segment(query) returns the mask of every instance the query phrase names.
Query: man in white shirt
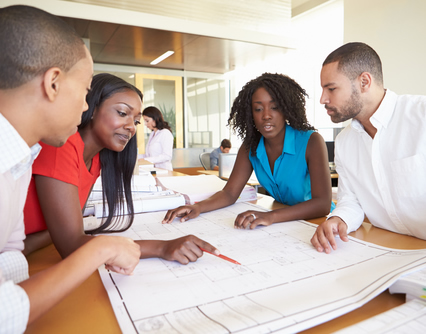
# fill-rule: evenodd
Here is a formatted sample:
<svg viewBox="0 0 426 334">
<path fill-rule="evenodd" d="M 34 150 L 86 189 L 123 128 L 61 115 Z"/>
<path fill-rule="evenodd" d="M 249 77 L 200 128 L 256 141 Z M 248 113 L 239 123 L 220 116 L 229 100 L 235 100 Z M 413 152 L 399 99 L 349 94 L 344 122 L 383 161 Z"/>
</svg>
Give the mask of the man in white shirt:
<svg viewBox="0 0 426 334">
<path fill-rule="evenodd" d="M 58 264 L 28 279 L 28 262 L 22 254 L 24 234 L 23 210 L 31 174 L 31 165 L 40 150 L 39 141 L 55 146 L 62 146 L 69 136 L 76 132 L 83 111 L 87 109 L 85 98 L 91 82 L 93 63 L 90 55 L 81 38 L 65 22 L 41 10 L 26 6 L 13 6 L 0 9 L 0 192 L 0 333 L 23 333 L 27 325 L 39 317 L 85 280 L 95 270 L 104 263 L 112 270 L 127 274 L 131 273 L 139 261 L 140 249 L 131 239 L 116 237 L 96 237 Z"/>
<path fill-rule="evenodd" d="M 381 61 L 376 52 L 365 43 L 348 43 L 334 51 L 324 61 L 321 73 L 321 83 L 323 90 L 321 100 L 333 122 L 337 123 L 352 119 L 351 123 L 336 137 L 335 150 L 335 161 L 339 179 L 337 207 L 317 229 L 311 241 L 313 245 L 318 251 L 328 253 L 336 249 L 335 235 L 339 235 L 341 240 L 348 241 L 347 233 L 354 231 L 362 224 L 365 214 L 374 226 L 399 233 L 426 239 L 426 96 L 397 95 L 388 89 L 384 89 Z"/>
</svg>

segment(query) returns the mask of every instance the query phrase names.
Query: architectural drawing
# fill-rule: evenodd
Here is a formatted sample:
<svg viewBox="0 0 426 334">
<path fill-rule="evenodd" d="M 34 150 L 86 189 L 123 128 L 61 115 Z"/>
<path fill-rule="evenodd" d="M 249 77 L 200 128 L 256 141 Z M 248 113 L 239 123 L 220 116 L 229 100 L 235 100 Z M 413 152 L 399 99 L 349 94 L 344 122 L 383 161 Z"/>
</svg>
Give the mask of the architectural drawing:
<svg viewBox="0 0 426 334">
<path fill-rule="evenodd" d="M 309 242 L 317 226 L 303 221 L 294 221 L 248 230 L 233 229 L 236 214 L 248 210 L 265 211 L 249 203 L 238 203 L 229 207 L 200 215 L 195 219 L 182 223 L 177 220 L 169 225 L 160 224 L 166 212 L 155 212 L 136 215 L 133 227 L 122 234 L 135 239 L 172 239 L 186 235 L 193 234 L 213 244 L 225 255 L 241 263 L 239 266 L 206 253 L 197 262 L 184 265 L 159 259 L 142 259 L 131 277 L 109 272 L 103 268 L 99 270 L 121 328 L 124 333 L 244 333 L 295 332 L 311 327 L 350 311 L 362 305 L 386 289 L 403 273 L 426 266 L 426 250 L 406 251 L 388 249 L 352 238 L 346 243 L 338 241 L 338 250 L 330 254 L 318 253 Z"/>
</svg>

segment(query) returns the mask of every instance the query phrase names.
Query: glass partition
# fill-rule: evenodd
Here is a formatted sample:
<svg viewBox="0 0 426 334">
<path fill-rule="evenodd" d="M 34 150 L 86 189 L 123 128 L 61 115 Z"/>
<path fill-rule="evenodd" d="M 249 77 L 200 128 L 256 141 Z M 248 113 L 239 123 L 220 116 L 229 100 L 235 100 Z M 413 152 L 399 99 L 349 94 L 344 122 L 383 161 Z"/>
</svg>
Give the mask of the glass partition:
<svg viewBox="0 0 426 334">
<path fill-rule="evenodd" d="M 143 107 L 154 106 L 160 109 L 166 121 L 170 124 L 175 139 L 174 148 L 183 149 L 195 148 L 200 149 L 217 148 L 224 137 L 230 139 L 231 133 L 227 125 L 230 107 L 229 99 L 230 87 L 229 80 L 219 75 L 191 72 L 157 70 L 160 74 L 150 73 L 149 69 L 117 65 L 95 64 L 95 73 L 107 72 L 115 75 L 136 86 L 142 91 L 144 96 Z M 143 123 L 137 127 L 138 137 L 138 147 L 139 153 L 144 153 L 149 131 Z M 145 71 L 149 73 L 140 73 Z"/>
<path fill-rule="evenodd" d="M 143 108 L 150 106 L 155 106 L 162 112 L 164 119 L 168 122 L 171 127 L 174 138 L 174 148 L 183 148 L 183 108 L 182 85 L 182 77 L 148 74 L 143 74 L 137 73 L 135 76 L 135 85 L 143 92 L 144 96 Z M 138 147 L 139 153 L 145 153 L 145 144 L 148 140 L 149 132 L 142 121 L 137 130 L 138 132 Z"/>
<path fill-rule="evenodd" d="M 229 85 L 226 80 L 195 78 L 187 78 L 186 91 L 187 103 L 186 107 L 187 127 L 187 147 L 192 148 L 219 147 L 222 139 L 229 138 L 229 130 L 226 125 L 229 115 Z"/>
</svg>

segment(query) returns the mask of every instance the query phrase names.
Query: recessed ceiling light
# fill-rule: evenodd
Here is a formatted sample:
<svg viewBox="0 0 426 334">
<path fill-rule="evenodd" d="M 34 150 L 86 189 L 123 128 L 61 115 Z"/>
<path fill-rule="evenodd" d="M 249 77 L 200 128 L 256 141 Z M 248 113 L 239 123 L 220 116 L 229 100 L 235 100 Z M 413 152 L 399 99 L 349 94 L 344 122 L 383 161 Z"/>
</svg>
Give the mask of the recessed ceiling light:
<svg viewBox="0 0 426 334">
<path fill-rule="evenodd" d="M 175 53 L 173 52 L 175 51 L 168 51 L 166 52 L 162 55 L 154 60 L 149 64 L 154 65 L 155 65 L 159 63 L 165 59 Z"/>
</svg>

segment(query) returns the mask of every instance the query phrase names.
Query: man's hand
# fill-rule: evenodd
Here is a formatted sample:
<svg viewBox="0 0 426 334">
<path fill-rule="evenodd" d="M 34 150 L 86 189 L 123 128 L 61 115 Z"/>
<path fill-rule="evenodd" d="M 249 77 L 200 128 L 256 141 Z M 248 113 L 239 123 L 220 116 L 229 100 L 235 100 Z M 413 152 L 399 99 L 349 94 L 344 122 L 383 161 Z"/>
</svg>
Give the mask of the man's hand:
<svg viewBox="0 0 426 334">
<path fill-rule="evenodd" d="M 140 248 L 132 239 L 123 237 L 113 236 L 99 236 L 94 239 L 101 244 L 105 251 L 109 251 L 108 258 L 105 262 L 106 268 L 119 273 L 128 275 L 133 273 L 134 269 L 139 262 L 140 257 L 141 253 Z"/>
<path fill-rule="evenodd" d="M 200 249 L 202 248 L 216 255 L 220 255 L 220 252 L 215 247 L 203 240 L 191 235 L 164 242 L 161 253 L 160 257 L 166 260 L 173 261 L 177 261 L 183 264 L 187 264 L 190 262 L 194 262 L 203 255 L 203 251 Z"/>
<path fill-rule="evenodd" d="M 335 236 L 339 235 L 341 240 L 346 242 L 349 240 L 347 234 L 347 226 L 345 222 L 341 218 L 334 216 L 327 220 L 322 223 L 317 229 L 314 235 L 311 240 L 312 245 L 320 252 L 325 251 L 328 255 L 331 251 L 330 245 L 334 251 L 338 248 L 335 240 Z"/>
<path fill-rule="evenodd" d="M 168 211 L 165 216 L 162 222 L 163 224 L 170 223 L 176 218 L 180 218 L 180 222 L 184 222 L 190 219 L 195 218 L 200 214 L 200 211 L 197 205 L 188 205 L 184 206 L 181 206 L 175 209 L 171 210 Z"/>
<path fill-rule="evenodd" d="M 250 229 L 254 229 L 256 226 L 261 225 L 267 226 L 272 224 L 272 223 L 269 218 L 272 216 L 267 212 L 264 212 L 249 210 L 238 215 L 234 223 L 234 227 L 237 228 L 242 229 L 246 229 L 249 225 Z"/>
</svg>

